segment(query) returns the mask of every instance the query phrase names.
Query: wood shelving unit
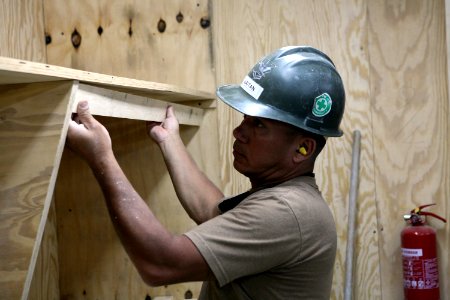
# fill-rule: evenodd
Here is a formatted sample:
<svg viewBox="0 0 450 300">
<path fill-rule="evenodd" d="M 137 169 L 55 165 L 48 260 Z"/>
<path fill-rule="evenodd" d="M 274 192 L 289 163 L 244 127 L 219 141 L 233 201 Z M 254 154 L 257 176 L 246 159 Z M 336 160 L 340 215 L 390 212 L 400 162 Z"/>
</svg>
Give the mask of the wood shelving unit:
<svg viewBox="0 0 450 300">
<path fill-rule="evenodd" d="M 74 155 L 63 150 L 69 121 L 78 101 L 82 99 L 89 100 L 91 111 L 109 125 L 113 140 L 125 134 L 129 139 L 136 135 L 135 122 L 148 120 L 159 121 L 165 116 L 165 109 L 169 104 L 175 107 L 180 124 L 201 126 L 205 108 L 215 107 L 214 95 L 207 93 L 170 85 L 105 75 L 49 65 L 0 57 L 0 271 L 0 290 L 4 299 L 57 299 L 71 296 L 71 286 L 78 289 L 79 297 L 87 294 L 101 297 L 109 294 L 93 290 L 84 280 L 91 280 L 94 287 L 96 280 L 102 280 L 105 267 L 84 269 L 79 258 L 87 253 L 93 253 L 103 241 L 97 239 L 103 235 L 110 237 L 114 244 L 114 257 L 126 260 L 125 255 L 111 233 L 111 228 L 95 231 L 92 227 L 86 228 L 80 225 L 74 230 L 69 224 L 93 224 L 99 216 L 95 214 L 99 195 L 99 189 L 78 187 L 73 183 L 91 180 L 86 169 Z M 130 151 L 121 151 L 119 142 L 117 154 L 119 160 L 126 161 Z M 92 249 L 79 250 L 87 239 L 92 245 Z M 93 274 L 76 274 L 87 270 L 93 270 Z M 74 199 L 79 199 L 75 207 L 71 206 Z M 141 169 L 133 167 L 138 173 L 142 173 Z M 106 211 L 99 213 L 105 219 Z M 70 253 L 71 244 L 75 253 Z M 88 213 L 84 214 L 82 204 Z M 92 182 L 87 186 L 96 186 Z"/>
</svg>

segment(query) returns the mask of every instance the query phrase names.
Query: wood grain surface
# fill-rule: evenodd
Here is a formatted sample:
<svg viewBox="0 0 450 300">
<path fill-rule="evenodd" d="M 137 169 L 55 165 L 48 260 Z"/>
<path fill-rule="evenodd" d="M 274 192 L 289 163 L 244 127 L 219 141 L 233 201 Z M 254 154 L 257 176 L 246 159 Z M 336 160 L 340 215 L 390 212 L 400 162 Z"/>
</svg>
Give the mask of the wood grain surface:
<svg viewBox="0 0 450 300">
<path fill-rule="evenodd" d="M 210 90 L 214 85 L 214 78 L 212 70 L 212 57 L 210 51 L 210 27 L 209 0 L 177 0 L 169 1 L 149 0 L 145 1 L 99 0 L 74 0 L 70 1 L 44 0 L 45 30 L 52 38 L 52 43 L 47 45 L 47 63 L 101 73 L 172 84 L 203 90 Z M 77 48 L 72 41 L 79 40 Z"/>
<path fill-rule="evenodd" d="M 403 294 L 402 267 L 400 245 L 400 232 L 405 225 L 401 217 L 418 205 L 432 203 L 438 204 L 432 210 L 449 219 L 448 194 L 449 177 L 448 142 L 449 126 L 445 31 L 445 14 L 444 1 L 376 1 L 368 3 L 369 20 L 370 68 L 371 85 L 370 89 L 373 121 L 375 177 L 380 235 L 379 249 L 383 299 L 401 299 Z M 449 299 L 449 227 L 430 220 L 438 230 L 438 246 L 440 254 L 440 263 L 441 299 Z"/>
<path fill-rule="evenodd" d="M 0 290 L 4 299 L 17 299 L 21 296 L 27 297 L 37 258 L 50 205 L 67 128 L 67 117 L 69 113 L 72 85 L 71 81 L 58 83 L 42 83 L 23 85 L 8 85 L 0 86 L 0 113 L 1 117 L 0 128 L 0 242 Z"/>
<path fill-rule="evenodd" d="M 36 260 L 35 270 L 33 276 L 29 290 L 28 297 L 29 300 L 56 300 L 60 299 L 59 282 L 59 269 L 58 246 L 56 227 L 56 215 L 55 202 L 53 198 L 49 211 L 44 231 L 38 256 Z"/>
<path fill-rule="evenodd" d="M 0 0 L 0 18 L 1 22 L 0 31 L 0 56 L 10 57 L 20 59 L 42 62 L 46 62 L 45 36 L 44 31 L 43 4 L 42 0 L 35 0 L 31 1 L 25 0 Z"/>
</svg>

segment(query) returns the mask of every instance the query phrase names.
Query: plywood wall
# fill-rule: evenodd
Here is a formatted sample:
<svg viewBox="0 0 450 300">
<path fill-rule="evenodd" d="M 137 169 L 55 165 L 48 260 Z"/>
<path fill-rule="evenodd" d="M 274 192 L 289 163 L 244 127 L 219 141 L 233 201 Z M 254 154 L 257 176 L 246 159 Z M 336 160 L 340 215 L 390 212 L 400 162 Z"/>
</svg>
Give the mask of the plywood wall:
<svg viewBox="0 0 450 300">
<path fill-rule="evenodd" d="M 212 58 L 210 50 L 211 26 L 208 0 L 142 1 L 129 0 L 125 1 L 119 0 L 74 1 L 42 0 L 44 4 L 45 26 L 46 37 L 52 42 L 47 44 L 47 62 L 53 64 L 114 75 L 194 87 L 201 90 L 212 90 L 215 84 L 212 68 Z"/>
<path fill-rule="evenodd" d="M 0 56 L 3 56 L 40 62 L 46 62 L 45 38 L 43 30 L 44 24 L 44 20 L 42 12 L 42 0 L 0 0 L 0 7 L 1 24 L 0 29 Z"/>
<path fill-rule="evenodd" d="M 0 2 L 1 21 L 8 25 L 0 27 L 1 55 L 32 60 L 98 72 L 173 84 L 213 92 L 216 85 L 224 83 L 239 83 L 256 61 L 265 54 L 283 45 L 308 44 L 324 50 L 334 61 L 344 80 L 347 93 L 347 104 L 343 123 L 344 137 L 330 140 L 316 167 L 320 187 L 334 214 L 338 230 L 338 249 L 332 295 L 332 299 L 342 299 L 343 291 L 347 224 L 347 208 L 351 158 L 352 131 L 361 130 L 362 144 L 358 209 L 354 293 L 356 299 L 401 299 L 402 291 L 399 234 L 404 225 L 401 216 L 418 204 L 434 202 L 439 206 L 433 210 L 450 220 L 449 193 L 449 131 L 447 73 L 447 50 L 445 32 L 445 1 L 397 0 L 352 0 L 334 1 L 283 0 L 119 1 L 59 1 L 53 0 L 31 1 L 4 1 Z M 136 144 L 115 147 L 121 154 L 121 161 L 133 181 L 165 224 L 175 232 L 181 232 L 192 225 L 177 204 L 157 149 L 146 140 L 139 123 L 114 122 L 106 119 L 107 125 L 118 132 L 114 137 L 121 145 L 130 140 L 120 134 L 120 127 L 136 139 Z M 232 130 L 241 120 L 241 116 L 219 102 L 217 109 L 208 111 L 204 126 L 199 129 L 184 128 L 183 136 L 196 160 L 227 194 L 241 192 L 249 187 L 247 180 L 232 170 L 231 160 Z M 126 280 L 128 287 L 137 291 L 135 295 L 184 295 L 186 285 L 154 291 L 135 283 L 139 280 L 128 264 L 113 257 L 111 261 L 123 271 L 113 281 Z M 442 299 L 450 297 L 449 226 L 433 223 L 438 229 Z M 73 202 L 60 201 L 62 209 L 67 215 L 60 215 L 57 223 L 69 225 L 82 219 L 82 213 L 66 206 Z M 83 297 L 82 281 L 78 286 L 66 284 L 79 297 Z M 80 178 L 66 174 L 64 184 L 74 185 Z M 75 159 L 65 152 L 62 163 L 69 166 Z M 99 283 L 89 289 L 109 289 Z M 87 185 L 86 190 L 96 193 L 94 185 Z M 125 295 L 125 290 L 118 289 L 116 295 Z M 62 259 L 66 267 L 71 267 L 70 262 Z M 132 168 L 137 168 L 144 173 L 134 173 Z M 107 222 L 103 210 L 101 220 Z M 73 230 L 89 230 L 80 226 Z M 99 274 L 94 280 L 103 280 Z M 198 288 L 193 286 L 194 297 Z M 104 252 L 110 256 L 117 252 Z"/>
<path fill-rule="evenodd" d="M 449 112 L 449 106 L 447 84 L 447 66 L 445 28 L 445 12 L 444 1 L 370 1 L 368 5 L 370 73 L 370 88 L 373 122 L 375 179 L 378 212 L 380 268 L 382 276 L 383 298 L 401 299 L 402 291 L 397 288 L 401 283 L 402 276 L 399 234 L 403 227 L 401 215 L 419 204 L 437 203 L 437 207 L 430 209 L 450 220 L 449 199 Z M 440 250 L 441 298 L 446 299 L 450 298 L 449 226 L 430 220 L 435 227 L 440 229 L 438 233 L 438 249 Z"/>
</svg>

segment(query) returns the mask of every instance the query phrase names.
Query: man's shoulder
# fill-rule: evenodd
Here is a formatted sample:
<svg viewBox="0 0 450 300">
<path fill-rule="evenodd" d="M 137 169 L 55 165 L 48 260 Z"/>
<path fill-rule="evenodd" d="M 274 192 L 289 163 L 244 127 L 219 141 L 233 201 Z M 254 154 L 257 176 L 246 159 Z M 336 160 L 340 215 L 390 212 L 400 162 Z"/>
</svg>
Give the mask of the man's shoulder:
<svg viewBox="0 0 450 300">
<path fill-rule="evenodd" d="M 305 198 L 309 199 L 313 198 L 322 199 L 322 197 L 315 180 L 314 177 L 301 176 L 290 179 L 279 184 L 265 189 L 262 189 L 248 196 L 248 198 L 264 198 L 283 199 L 288 200 L 292 198 L 295 199 L 301 199 Z"/>
</svg>

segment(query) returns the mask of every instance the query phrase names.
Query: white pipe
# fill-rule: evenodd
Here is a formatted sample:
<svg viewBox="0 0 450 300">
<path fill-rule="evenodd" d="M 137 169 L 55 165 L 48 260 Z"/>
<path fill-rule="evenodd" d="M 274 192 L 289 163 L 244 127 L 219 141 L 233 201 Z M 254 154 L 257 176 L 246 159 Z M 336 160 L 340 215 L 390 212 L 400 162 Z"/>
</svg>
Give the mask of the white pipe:
<svg viewBox="0 0 450 300">
<path fill-rule="evenodd" d="M 346 251 L 346 268 L 345 277 L 344 296 L 344 300 L 352 300 L 352 286 L 353 264 L 355 237 L 355 233 L 357 209 L 357 201 L 359 181 L 359 171 L 361 140 L 361 133 L 357 130 L 352 133 L 353 135 L 352 162 L 350 183 L 348 215 L 348 235 Z"/>
</svg>

